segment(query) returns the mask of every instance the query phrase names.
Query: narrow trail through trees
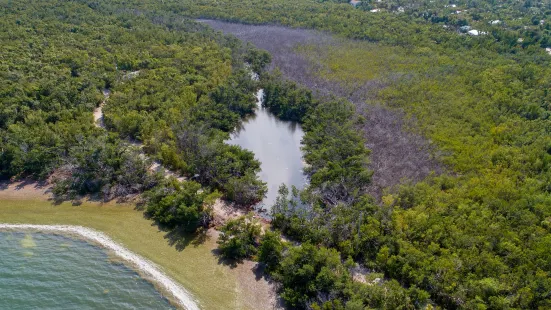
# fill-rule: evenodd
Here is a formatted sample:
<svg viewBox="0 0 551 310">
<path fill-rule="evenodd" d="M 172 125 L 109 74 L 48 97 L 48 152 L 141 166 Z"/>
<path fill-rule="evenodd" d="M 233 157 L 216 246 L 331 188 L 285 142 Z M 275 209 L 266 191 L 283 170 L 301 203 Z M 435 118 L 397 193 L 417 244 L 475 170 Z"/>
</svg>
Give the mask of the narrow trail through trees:
<svg viewBox="0 0 551 310">
<path fill-rule="evenodd" d="M 221 199 L 217 199 L 213 206 L 215 225 L 221 225 L 230 219 L 234 219 L 245 215 L 246 212 L 232 205 L 227 203 Z M 112 91 L 108 89 L 103 89 L 102 91 L 104 98 L 100 105 L 93 111 L 93 118 L 95 126 L 102 129 L 107 130 L 104 120 L 103 108 L 107 103 Z M 187 181 L 187 178 L 176 172 L 166 168 L 159 160 L 152 160 L 152 164 L 148 167 L 151 173 L 161 173 L 166 178 L 172 177 L 181 182 Z M 150 157 L 143 150 L 144 144 L 138 141 L 133 140 L 125 142 L 135 147 L 140 150 L 139 155 L 141 159 L 146 160 Z M 266 220 L 259 216 L 254 216 L 262 221 Z"/>
<path fill-rule="evenodd" d="M 95 126 L 102 129 L 107 130 L 106 125 L 105 127 L 103 109 L 112 92 L 108 89 L 103 89 L 102 91 L 104 99 L 101 103 L 93 112 L 93 117 Z M 163 166 L 161 162 L 157 160 L 153 160 L 149 170 L 154 173 L 158 172 L 164 175 L 165 178 L 173 177 L 182 183 L 188 179 L 175 171 L 170 170 Z M 137 147 L 140 151 L 140 157 L 143 159 L 148 159 L 148 157 L 143 150 L 144 145 L 140 142 L 136 141 L 128 141 L 129 144 Z M 138 71 L 129 73 L 134 75 L 131 76 L 136 76 Z"/>
<path fill-rule="evenodd" d="M 107 129 L 105 127 L 104 121 L 103 108 L 111 93 L 112 92 L 108 89 L 103 89 L 102 91 L 104 98 L 104 99 L 101 103 L 93 112 L 94 125 L 99 128 Z"/>
</svg>

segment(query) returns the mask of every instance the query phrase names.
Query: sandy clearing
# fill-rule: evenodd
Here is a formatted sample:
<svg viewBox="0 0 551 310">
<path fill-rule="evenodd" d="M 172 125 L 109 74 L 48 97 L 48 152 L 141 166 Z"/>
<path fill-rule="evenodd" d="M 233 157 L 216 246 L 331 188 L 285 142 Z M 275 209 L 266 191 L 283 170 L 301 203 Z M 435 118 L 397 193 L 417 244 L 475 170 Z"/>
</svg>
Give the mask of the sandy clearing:
<svg viewBox="0 0 551 310">
<path fill-rule="evenodd" d="M 51 191 L 51 186 L 48 182 L 42 183 L 30 180 L 21 180 L 23 181 L 11 182 L 0 182 L 0 200 L 7 199 L 30 200 L 34 199 L 49 200 L 53 198 Z"/>
</svg>

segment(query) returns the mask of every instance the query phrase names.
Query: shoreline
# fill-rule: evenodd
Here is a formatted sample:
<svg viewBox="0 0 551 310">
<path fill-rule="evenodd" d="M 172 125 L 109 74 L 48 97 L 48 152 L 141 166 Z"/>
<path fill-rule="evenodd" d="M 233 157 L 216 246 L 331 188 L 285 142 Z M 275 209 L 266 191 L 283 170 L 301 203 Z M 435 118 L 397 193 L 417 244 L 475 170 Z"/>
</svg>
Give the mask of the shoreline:
<svg viewBox="0 0 551 310">
<path fill-rule="evenodd" d="M 98 245 L 108 250 L 135 268 L 142 278 L 151 282 L 161 288 L 160 293 L 165 292 L 169 294 L 169 301 L 175 301 L 177 307 L 189 310 L 196 310 L 200 309 L 198 302 L 188 291 L 164 273 L 155 264 L 144 258 L 134 253 L 115 241 L 105 234 L 90 228 L 74 225 L 46 225 L 24 224 L 14 224 L 0 223 L 0 231 L 29 231 L 51 233 L 56 233 L 73 237 L 75 236 Z"/>
</svg>

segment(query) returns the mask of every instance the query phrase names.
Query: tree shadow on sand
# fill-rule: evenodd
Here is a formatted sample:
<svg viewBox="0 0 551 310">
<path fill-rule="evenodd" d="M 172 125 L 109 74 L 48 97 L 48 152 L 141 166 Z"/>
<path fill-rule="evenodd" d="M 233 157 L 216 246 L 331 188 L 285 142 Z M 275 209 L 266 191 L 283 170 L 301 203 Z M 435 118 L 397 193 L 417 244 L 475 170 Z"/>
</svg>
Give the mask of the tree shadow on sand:
<svg viewBox="0 0 551 310">
<path fill-rule="evenodd" d="M 44 193 L 52 193 L 52 197 L 47 199 L 54 205 L 60 205 L 66 202 L 70 202 L 72 206 L 81 206 L 84 202 L 103 203 L 107 203 L 112 201 L 116 201 L 117 203 L 121 203 L 128 202 L 128 200 L 120 198 L 115 200 L 116 199 L 106 199 L 99 194 L 79 195 L 73 195 L 75 196 L 67 195 L 57 195 L 53 193 L 51 189 L 49 189 Z"/>
<path fill-rule="evenodd" d="M 164 233 L 164 237 L 167 241 L 170 246 L 175 248 L 176 250 L 180 252 L 190 245 L 197 247 L 207 241 L 211 238 L 208 233 L 208 229 L 201 227 L 195 232 L 191 232 L 187 231 L 181 227 L 170 228 L 160 224 L 156 221 L 152 221 L 151 225 L 157 227 L 159 231 Z M 143 205 L 138 204 L 135 209 L 143 212 Z M 143 215 L 145 219 L 152 220 L 150 216 L 148 216 L 144 211 Z"/>
<path fill-rule="evenodd" d="M 224 257 L 219 249 L 215 249 L 211 250 L 211 253 L 218 258 L 218 264 L 230 267 L 232 269 L 236 268 L 238 265 L 243 263 L 245 261 L 242 259 L 231 259 Z"/>
<path fill-rule="evenodd" d="M 239 273 L 247 273 L 250 271 L 254 277 L 254 281 L 258 282 L 261 281 L 266 281 L 268 284 L 273 286 L 273 293 L 275 294 L 281 290 L 281 284 L 275 281 L 266 271 L 266 265 L 258 262 L 254 262 L 253 266 L 249 270 L 248 266 L 247 268 L 241 271 L 236 271 Z M 223 257 L 219 249 L 215 249 L 211 251 L 214 255 L 218 257 L 218 264 L 229 267 L 230 269 L 234 269 L 248 260 L 242 259 L 230 259 Z M 275 298 L 275 303 L 273 309 L 286 309 L 286 304 L 279 294 L 273 297 Z"/>
<path fill-rule="evenodd" d="M 161 231 L 166 231 L 164 238 L 168 240 L 169 245 L 175 247 L 176 250 L 181 251 L 191 244 L 195 247 L 197 247 L 205 242 L 210 239 L 207 229 L 200 229 L 194 233 L 187 232 L 179 228 L 163 230 Z"/>
<path fill-rule="evenodd" d="M 0 181 L 0 190 L 7 190 L 9 186 L 9 183 L 6 181 Z"/>
</svg>

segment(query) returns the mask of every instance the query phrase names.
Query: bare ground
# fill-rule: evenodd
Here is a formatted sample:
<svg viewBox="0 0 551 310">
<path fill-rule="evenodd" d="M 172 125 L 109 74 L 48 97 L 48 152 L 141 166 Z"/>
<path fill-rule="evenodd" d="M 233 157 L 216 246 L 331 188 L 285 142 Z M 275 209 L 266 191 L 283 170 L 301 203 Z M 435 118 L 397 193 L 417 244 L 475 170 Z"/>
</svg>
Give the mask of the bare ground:
<svg viewBox="0 0 551 310">
<path fill-rule="evenodd" d="M 104 98 L 104 99 L 101 103 L 93 112 L 93 117 L 95 126 L 101 128 L 105 128 L 103 112 L 103 107 L 109 97 L 111 92 L 107 89 L 103 89 L 102 91 Z"/>
<path fill-rule="evenodd" d="M 24 200 L 33 200 L 37 199 L 42 200 L 49 200 L 53 198 L 53 196 L 51 193 L 51 187 L 49 183 L 45 182 L 38 182 L 31 180 L 22 180 L 14 182 L 2 181 L 0 183 L 0 204 L 2 200 L 13 200 L 17 199 Z"/>
<path fill-rule="evenodd" d="M 214 217 L 213 222 L 215 226 L 221 225 L 227 221 L 227 220 L 236 218 L 245 215 L 246 213 L 244 210 L 234 207 L 226 203 L 222 199 L 217 199 L 213 206 L 213 211 Z"/>
<path fill-rule="evenodd" d="M 374 172 L 371 184 L 368 189 L 369 193 L 378 198 L 382 196 L 385 189 L 390 189 L 403 182 L 416 182 L 422 180 L 432 173 L 440 174 L 443 169 L 439 162 L 434 156 L 435 150 L 428 140 L 415 132 L 415 120 L 407 119 L 402 111 L 368 103 L 373 101 L 377 91 L 385 87 L 386 83 L 392 82 L 392 78 L 386 81 L 374 80 L 362 84 L 344 85 L 320 78 L 316 73 L 324 65 L 319 61 L 307 59 L 297 51 L 297 47 L 305 45 L 317 45 L 321 51 L 324 46 L 338 45 L 341 39 L 334 38 L 327 34 L 311 30 L 293 29 L 279 26 L 255 25 L 247 25 L 210 20 L 200 20 L 215 29 L 231 34 L 244 41 L 252 43 L 257 47 L 266 50 L 272 54 L 271 70 L 276 67 L 281 71 L 284 77 L 311 89 L 318 96 L 323 97 L 332 95 L 348 99 L 356 105 L 358 111 L 366 120 L 363 130 L 363 134 L 367 142 L 366 146 L 371 150 L 370 161 L 370 169 Z"/>
</svg>

